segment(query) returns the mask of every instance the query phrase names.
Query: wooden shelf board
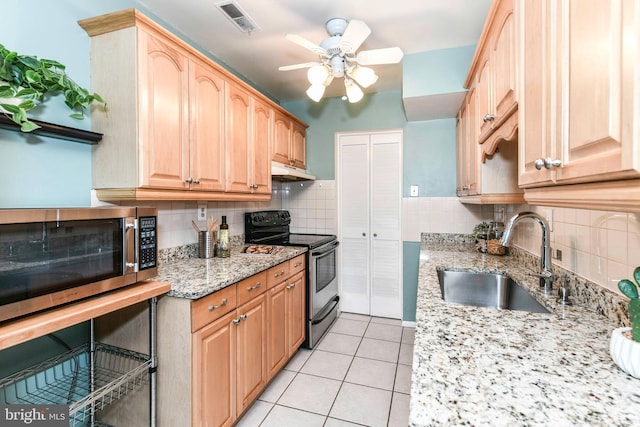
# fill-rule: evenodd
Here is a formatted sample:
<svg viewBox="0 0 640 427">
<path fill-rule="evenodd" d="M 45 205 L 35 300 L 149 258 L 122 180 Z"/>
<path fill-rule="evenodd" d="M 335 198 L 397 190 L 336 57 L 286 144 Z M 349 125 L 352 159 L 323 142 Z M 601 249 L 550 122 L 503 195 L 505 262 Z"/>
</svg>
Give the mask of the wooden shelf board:
<svg viewBox="0 0 640 427">
<path fill-rule="evenodd" d="M 0 350 L 37 338 L 64 328 L 69 327 L 100 316 L 135 304 L 166 293 L 170 290 L 170 283 L 151 281 L 144 281 L 133 285 L 71 304 L 49 310 L 12 321 L 0 324 Z"/>
</svg>

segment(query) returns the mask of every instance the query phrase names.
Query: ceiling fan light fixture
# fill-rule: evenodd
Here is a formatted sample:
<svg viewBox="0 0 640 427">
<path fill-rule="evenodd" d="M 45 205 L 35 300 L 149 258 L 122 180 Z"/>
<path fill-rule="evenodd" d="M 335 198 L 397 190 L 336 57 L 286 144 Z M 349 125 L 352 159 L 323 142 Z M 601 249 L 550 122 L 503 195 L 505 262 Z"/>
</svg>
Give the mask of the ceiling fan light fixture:
<svg viewBox="0 0 640 427">
<path fill-rule="evenodd" d="M 308 70 L 307 75 L 308 81 L 313 85 L 323 85 L 329 76 L 329 71 L 326 66 L 320 64 L 313 66 Z"/>
<path fill-rule="evenodd" d="M 376 82 L 378 78 L 373 69 L 366 67 L 361 66 L 357 65 L 351 72 L 351 76 L 358 84 L 364 88 L 366 88 L 370 86 Z"/>
<path fill-rule="evenodd" d="M 363 98 L 364 94 L 360 87 L 351 80 L 349 79 L 345 79 L 345 85 L 347 98 L 350 103 L 355 103 L 359 101 Z"/>
<path fill-rule="evenodd" d="M 324 84 L 313 84 L 307 89 L 306 93 L 309 98 L 316 102 L 319 102 L 322 98 L 324 94 L 325 90 L 325 88 Z"/>
</svg>

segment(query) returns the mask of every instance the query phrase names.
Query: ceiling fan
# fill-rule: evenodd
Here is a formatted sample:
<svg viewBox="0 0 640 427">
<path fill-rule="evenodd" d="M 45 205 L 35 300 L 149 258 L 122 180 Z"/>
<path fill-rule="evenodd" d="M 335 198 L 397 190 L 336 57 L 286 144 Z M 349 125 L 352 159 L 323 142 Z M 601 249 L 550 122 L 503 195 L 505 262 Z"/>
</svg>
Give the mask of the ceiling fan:
<svg viewBox="0 0 640 427">
<path fill-rule="evenodd" d="M 348 21 L 343 18 L 332 18 L 324 24 L 330 36 L 324 40 L 318 45 L 300 36 L 288 33 L 285 38 L 319 55 L 319 62 L 310 62 L 278 67 L 280 71 L 287 71 L 305 68 L 309 68 L 307 76 L 311 85 L 306 92 L 311 99 L 317 102 L 321 99 L 327 86 L 336 78 L 344 77 L 346 95 L 350 103 L 358 102 L 364 96 L 360 86 L 365 88 L 376 82 L 378 77 L 373 70 L 365 65 L 392 64 L 400 62 L 403 56 L 402 49 L 396 47 L 368 50 L 357 52 L 357 50 L 370 34 L 371 30 L 363 21 L 355 20 Z"/>
</svg>

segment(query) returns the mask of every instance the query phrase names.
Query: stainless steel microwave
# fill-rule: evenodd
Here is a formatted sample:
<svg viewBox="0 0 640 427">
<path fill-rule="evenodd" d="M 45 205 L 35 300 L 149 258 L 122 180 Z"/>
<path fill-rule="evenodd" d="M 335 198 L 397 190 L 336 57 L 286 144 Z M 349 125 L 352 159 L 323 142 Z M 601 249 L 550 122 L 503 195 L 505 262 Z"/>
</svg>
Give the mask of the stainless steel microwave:
<svg viewBox="0 0 640 427">
<path fill-rule="evenodd" d="M 157 275 L 157 209 L 141 207 L 116 207 L 43 209 L 0 209 L 0 323 L 5 321 L 119 288 Z"/>
</svg>

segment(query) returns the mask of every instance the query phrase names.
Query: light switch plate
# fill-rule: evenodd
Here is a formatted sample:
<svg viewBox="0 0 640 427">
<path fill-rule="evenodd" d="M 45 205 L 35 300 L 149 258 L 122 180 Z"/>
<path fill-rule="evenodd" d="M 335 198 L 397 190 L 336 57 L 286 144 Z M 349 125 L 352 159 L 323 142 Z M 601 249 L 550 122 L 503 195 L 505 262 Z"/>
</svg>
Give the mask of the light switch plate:
<svg viewBox="0 0 640 427">
<path fill-rule="evenodd" d="M 413 197 L 418 197 L 418 193 L 419 187 L 416 185 L 411 185 L 410 188 L 410 196 Z"/>
</svg>

